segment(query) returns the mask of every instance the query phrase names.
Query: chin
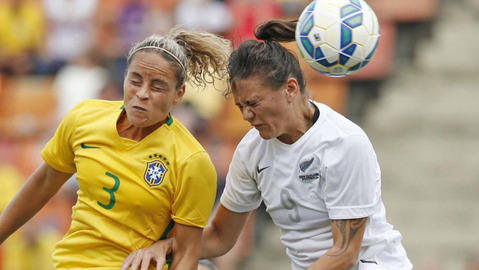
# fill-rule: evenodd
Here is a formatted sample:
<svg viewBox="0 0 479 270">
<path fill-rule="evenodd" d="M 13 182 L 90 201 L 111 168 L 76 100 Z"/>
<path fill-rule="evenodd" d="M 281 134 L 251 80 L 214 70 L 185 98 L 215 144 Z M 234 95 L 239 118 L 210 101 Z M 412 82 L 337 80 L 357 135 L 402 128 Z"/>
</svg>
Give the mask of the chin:
<svg viewBox="0 0 479 270">
<path fill-rule="evenodd" d="M 264 132 L 259 131 L 259 135 L 265 140 L 267 140 L 275 138 L 277 136 L 273 136 L 272 134 Z"/>
</svg>

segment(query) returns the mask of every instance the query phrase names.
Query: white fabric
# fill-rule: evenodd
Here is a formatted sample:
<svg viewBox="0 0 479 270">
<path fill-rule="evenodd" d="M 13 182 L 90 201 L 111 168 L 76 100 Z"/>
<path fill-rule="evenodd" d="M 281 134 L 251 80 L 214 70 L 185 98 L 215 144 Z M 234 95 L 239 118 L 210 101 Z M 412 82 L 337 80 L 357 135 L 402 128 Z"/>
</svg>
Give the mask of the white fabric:
<svg viewBox="0 0 479 270">
<path fill-rule="evenodd" d="M 401 234 L 386 222 L 384 206 L 381 199 L 381 180 L 380 171 L 375 152 L 367 136 L 360 127 L 323 104 L 315 103 L 320 112 L 319 120 L 297 141 L 292 145 L 285 144 L 276 139 L 263 140 L 255 128 L 248 132 L 239 144 L 234 154 L 227 177 L 225 190 L 221 198 L 222 205 L 233 212 L 247 212 L 255 209 L 264 201 L 267 211 L 271 216 L 275 224 L 282 229 L 281 241 L 287 248 L 287 253 L 291 260 L 293 269 L 306 269 L 332 246 L 333 242 L 330 223 L 330 219 L 348 219 L 369 217 L 360 255 L 360 260 L 376 261 L 380 269 L 411 269 L 412 267 L 401 244 Z"/>
<path fill-rule="evenodd" d="M 97 9 L 98 4 L 98 0 L 42 0 L 45 13 L 49 21 L 49 28 L 46 40 L 46 46 L 49 56 L 55 59 L 64 60 L 69 60 L 86 52 L 91 48 L 93 40 L 93 18 Z"/>
<path fill-rule="evenodd" d="M 81 102 L 87 99 L 96 99 L 100 98 L 101 91 L 106 85 L 109 79 L 108 71 L 104 68 L 99 66 L 87 66 L 79 64 L 70 64 L 65 66 L 60 70 L 55 78 L 54 87 L 57 92 L 58 103 L 58 115 L 60 119 L 66 116 L 68 112 Z"/>
</svg>

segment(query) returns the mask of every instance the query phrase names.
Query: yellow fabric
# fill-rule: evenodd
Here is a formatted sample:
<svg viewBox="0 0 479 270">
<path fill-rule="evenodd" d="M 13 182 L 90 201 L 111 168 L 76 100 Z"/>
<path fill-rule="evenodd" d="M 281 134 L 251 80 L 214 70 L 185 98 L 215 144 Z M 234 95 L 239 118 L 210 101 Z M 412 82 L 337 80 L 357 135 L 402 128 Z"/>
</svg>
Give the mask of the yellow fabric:
<svg viewBox="0 0 479 270">
<path fill-rule="evenodd" d="M 7 55 L 16 55 L 28 50 L 34 50 L 39 48 L 43 42 L 45 27 L 45 19 L 40 1 L 22 1 L 16 12 L 9 2 L 0 2 L 0 51 Z"/>
<path fill-rule="evenodd" d="M 119 269 L 123 260 L 133 251 L 150 245 L 161 237 L 170 221 L 191 226 L 202 227 L 206 225 L 213 206 L 216 189 L 216 172 L 209 156 L 198 142 L 174 117 L 140 142 L 118 137 L 116 122 L 121 112 L 122 102 L 102 101 L 89 100 L 80 104 L 63 120 L 53 137 L 42 152 L 42 156 L 49 165 L 60 171 L 72 173 L 76 172 L 79 186 L 78 200 L 73 210 L 71 227 L 66 235 L 57 245 L 53 258 L 56 269 L 77 269 L 81 268 L 110 269 Z"/>
<path fill-rule="evenodd" d="M 19 189 L 20 189 L 23 177 L 20 173 L 15 167 L 6 165 L 0 165 L 0 189 L 1 193 L 0 200 L 0 213 L 2 213 L 5 208 L 13 197 L 15 196 Z"/>
<path fill-rule="evenodd" d="M 51 257 L 52 249 L 54 245 L 61 237 L 59 233 L 54 230 L 38 232 L 39 228 L 35 226 L 31 221 L 19 230 L 10 236 L 1 246 L 2 257 L 0 269 L 17 270 L 28 270 L 51 269 L 52 262 Z M 23 177 L 15 167 L 6 165 L 2 165 L 0 168 L 0 214 L 19 190 L 23 181 Z M 35 236 L 28 237 L 29 232 L 35 232 Z"/>
</svg>

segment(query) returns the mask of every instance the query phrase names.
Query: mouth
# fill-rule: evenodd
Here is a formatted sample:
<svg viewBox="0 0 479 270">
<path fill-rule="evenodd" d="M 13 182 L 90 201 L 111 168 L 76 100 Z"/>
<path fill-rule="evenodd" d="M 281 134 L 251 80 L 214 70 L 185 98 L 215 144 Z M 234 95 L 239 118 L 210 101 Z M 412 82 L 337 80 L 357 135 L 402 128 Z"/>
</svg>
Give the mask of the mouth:
<svg viewBox="0 0 479 270">
<path fill-rule="evenodd" d="M 132 106 L 133 109 L 139 111 L 144 111 L 142 112 L 148 111 L 146 109 L 140 106 Z"/>
</svg>

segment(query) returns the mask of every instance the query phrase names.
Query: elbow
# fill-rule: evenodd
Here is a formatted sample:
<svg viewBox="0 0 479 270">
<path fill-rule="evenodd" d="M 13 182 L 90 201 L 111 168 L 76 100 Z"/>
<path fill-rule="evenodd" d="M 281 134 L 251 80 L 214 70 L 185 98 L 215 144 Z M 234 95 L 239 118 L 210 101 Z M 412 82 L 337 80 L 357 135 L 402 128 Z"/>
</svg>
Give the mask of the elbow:
<svg viewBox="0 0 479 270">
<path fill-rule="evenodd" d="M 235 239 L 232 239 L 226 235 L 222 234 L 213 224 L 207 227 L 203 233 L 201 243 L 201 253 L 200 258 L 205 259 L 222 256 L 232 249 L 235 244 Z"/>
<path fill-rule="evenodd" d="M 224 237 L 219 239 L 218 239 L 216 252 L 214 252 L 214 257 L 218 257 L 223 255 L 230 251 L 234 246 L 236 242 L 236 241 L 233 240 L 226 237 Z"/>
<path fill-rule="evenodd" d="M 359 253 L 351 250 L 347 250 L 340 253 L 325 253 L 331 257 L 329 258 L 334 258 L 334 262 L 336 262 L 332 264 L 335 265 L 334 269 L 350 269 L 354 267 L 358 262 L 359 258 Z"/>
<path fill-rule="evenodd" d="M 358 256 L 350 256 L 345 260 L 344 261 L 344 269 L 350 269 L 354 267 L 358 262 Z"/>
<path fill-rule="evenodd" d="M 343 260 L 342 260 L 344 264 L 342 268 L 345 269 L 349 269 L 356 265 L 357 264 L 359 259 L 359 254 L 356 252 L 351 252 L 353 251 L 343 254 L 345 255 Z"/>
</svg>

